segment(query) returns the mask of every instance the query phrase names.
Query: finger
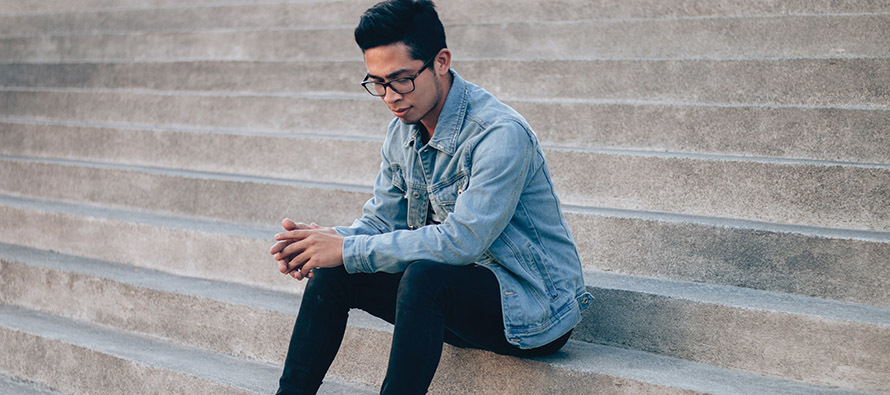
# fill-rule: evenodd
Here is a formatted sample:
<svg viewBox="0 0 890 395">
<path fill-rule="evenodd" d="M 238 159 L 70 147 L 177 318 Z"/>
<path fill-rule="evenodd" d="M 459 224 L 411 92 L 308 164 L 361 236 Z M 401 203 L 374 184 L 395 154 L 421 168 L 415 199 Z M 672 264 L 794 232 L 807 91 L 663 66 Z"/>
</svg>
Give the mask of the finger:
<svg viewBox="0 0 890 395">
<path fill-rule="evenodd" d="M 292 230 L 296 229 L 296 223 L 292 220 L 288 218 L 286 218 L 282 220 L 282 227 L 286 230 Z"/>
<path fill-rule="evenodd" d="M 286 261 L 280 260 L 278 261 L 279 265 L 279 271 L 283 274 L 289 274 L 290 272 Z"/>
<path fill-rule="evenodd" d="M 311 273 L 313 268 L 315 267 L 314 263 L 309 260 L 304 263 L 303 263 L 299 269 L 302 275 L 302 277 L 307 278 L 310 273 Z"/>
<path fill-rule="evenodd" d="M 305 265 L 308 260 L 308 258 L 304 256 L 306 254 L 297 255 L 287 264 L 289 271 L 300 271 L 301 267 Z"/>
<path fill-rule="evenodd" d="M 284 259 L 287 257 L 292 257 L 298 254 L 303 253 L 306 249 L 307 245 L 305 241 L 295 241 L 293 242 L 289 242 L 288 245 L 275 255 L 275 259 Z"/>
<path fill-rule="evenodd" d="M 303 229 L 297 229 L 276 234 L 274 239 L 279 241 L 284 240 L 300 240 L 305 238 L 312 234 L 311 230 Z"/>
<path fill-rule="evenodd" d="M 320 227 L 320 226 L 313 222 L 309 224 L 308 228 L 311 229 L 319 229 Z"/>
<path fill-rule="evenodd" d="M 306 223 L 297 223 L 292 220 L 288 218 L 285 218 L 282 222 L 282 227 L 286 230 L 288 231 L 300 229 L 309 229 L 310 227 L 311 226 L 304 224 Z"/>
<path fill-rule="evenodd" d="M 289 240 L 283 240 L 285 241 L 280 241 L 273 245 L 270 249 L 270 254 L 274 255 L 277 254 L 283 250 L 284 248 L 293 243 L 293 241 Z"/>
</svg>

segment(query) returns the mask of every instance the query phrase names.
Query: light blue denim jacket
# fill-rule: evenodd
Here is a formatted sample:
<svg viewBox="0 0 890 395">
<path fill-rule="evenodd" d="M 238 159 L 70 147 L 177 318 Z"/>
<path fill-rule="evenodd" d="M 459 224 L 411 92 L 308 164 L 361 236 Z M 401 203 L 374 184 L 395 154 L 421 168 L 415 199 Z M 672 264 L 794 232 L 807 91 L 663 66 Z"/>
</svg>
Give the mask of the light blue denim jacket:
<svg viewBox="0 0 890 395">
<path fill-rule="evenodd" d="M 375 184 L 373 197 L 364 205 L 363 215 L 350 226 L 334 228 L 344 236 L 343 259 L 347 272 L 401 272 L 413 261 L 425 260 L 455 265 L 477 264 L 492 270 L 500 285 L 505 334 L 509 342 L 521 348 L 535 348 L 554 340 L 575 326 L 592 300 L 584 285 L 579 255 L 559 203 L 543 153 L 535 135 L 523 117 L 481 88 L 464 80 L 452 70 L 453 83 L 431 140 L 423 145 L 418 125 L 407 125 L 395 118 L 390 124 L 382 150 L 382 163 Z M 426 225 L 430 206 L 442 223 Z"/>
</svg>

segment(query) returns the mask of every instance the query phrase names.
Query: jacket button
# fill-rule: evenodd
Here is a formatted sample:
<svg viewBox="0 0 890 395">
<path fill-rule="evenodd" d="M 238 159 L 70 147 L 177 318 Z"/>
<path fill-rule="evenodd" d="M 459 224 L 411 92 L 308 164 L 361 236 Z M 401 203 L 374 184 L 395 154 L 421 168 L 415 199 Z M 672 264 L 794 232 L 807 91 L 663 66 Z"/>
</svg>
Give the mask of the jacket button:
<svg viewBox="0 0 890 395">
<path fill-rule="evenodd" d="M 420 197 L 420 196 L 419 192 L 415 192 L 414 191 L 413 196 L 415 199 L 419 199 Z"/>
</svg>

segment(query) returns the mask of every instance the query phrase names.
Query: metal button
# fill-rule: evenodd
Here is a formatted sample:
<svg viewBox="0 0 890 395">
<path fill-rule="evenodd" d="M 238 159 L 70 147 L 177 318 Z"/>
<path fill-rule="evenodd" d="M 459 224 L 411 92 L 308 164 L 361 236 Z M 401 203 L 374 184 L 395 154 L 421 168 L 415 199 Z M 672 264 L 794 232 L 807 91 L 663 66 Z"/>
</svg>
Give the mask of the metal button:
<svg viewBox="0 0 890 395">
<path fill-rule="evenodd" d="M 419 192 L 415 192 L 414 191 L 413 196 L 415 199 L 419 199 L 420 197 L 420 196 Z"/>
</svg>

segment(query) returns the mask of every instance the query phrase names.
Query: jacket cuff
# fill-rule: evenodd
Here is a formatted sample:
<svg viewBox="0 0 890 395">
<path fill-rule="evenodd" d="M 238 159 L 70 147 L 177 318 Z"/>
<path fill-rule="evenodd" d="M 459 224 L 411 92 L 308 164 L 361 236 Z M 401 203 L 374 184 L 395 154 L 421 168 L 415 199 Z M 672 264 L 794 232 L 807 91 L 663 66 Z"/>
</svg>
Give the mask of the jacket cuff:
<svg viewBox="0 0 890 395">
<path fill-rule="evenodd" d="M 343 249 L 342 251 L 344 266 L 347 272 L 351 274 L 360 273 L 373 273 L 367 254 L 365 254 L 368 235 L 356 235 L 354 236 L 348 236 L 344 238 Z"/>
</svg>

